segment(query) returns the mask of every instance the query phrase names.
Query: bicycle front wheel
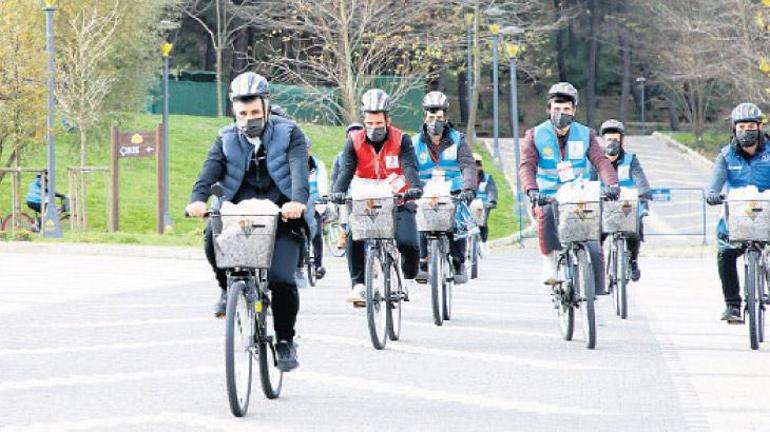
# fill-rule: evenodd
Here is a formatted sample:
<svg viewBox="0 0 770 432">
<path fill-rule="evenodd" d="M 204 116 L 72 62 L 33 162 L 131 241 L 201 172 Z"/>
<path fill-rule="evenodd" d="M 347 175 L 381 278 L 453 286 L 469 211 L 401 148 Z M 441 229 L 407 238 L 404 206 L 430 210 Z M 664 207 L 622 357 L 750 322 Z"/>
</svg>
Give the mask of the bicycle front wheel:
<svg viewBox="0 0 770 432">
<path fill-rule="evenodd" d="M 443 320 L 450 320 L 451 316 L 452 306 L 451 308 L 453 286 L 454 284 L 454 268 L 451 256 L 445 253 L 446 259 L 443 266 L 444 268 L 444 275 L 442 287 L 443 291 L 442 300 L 442 314 Z"/>
<path fill-rule="evenodd" d="M 760 303 L 757 297 L 757 279 L 760 277 L 758 269 L 759 268 L 758 255 L 757 251 L 749 250 L 747 254 L 745 285 L 745 289 L 746 303 L 745 307 L 747 312 L 747 322 L 749 329 L 750 348 L 756 351 L 759 347 L 759 330 L 758 319 Z"/>
<path fill-rule="evenodd" d="M 765 318 L 767 299 L 766 285 L 765 282 L 766 278 L 765 274 L 767 270 L 763 262 L 758 266 L 756 290 L 758 309 L 758 337 L 760 343 L 764 342 L 765 326 Z"/>
<path fill-rule="evenodd" d="M 471 279 L 478 279 L 479 253 L 479 238 L 478 234 L 469 237 L 469 242 L 468 246 L 470 253 L 471 273 L 470 275 Z"/>
<path fill-rule="evenodd" d="M 258 312 L 259 332 L 258 353 L 260 377 L 261 384 L 263 392 L 268 399 L 274 399 L 279 397 L 282 387 L 283 372 L 278 369 L 277 364 L 278 359 L 275 347 L 277 340 L 274 329 L 274 322 L 273 313 L 267 297 L 259 300 L 256 309 Z"/>
<path fill-rule="evenodd" d="M 557 314 L 559 319 L 560 331 L 563 339 L 567 341 L 571 341 L 574 334 L 574 303 L 572 300 L 575 287 L 570 285 L 572 281 L 567 281 L 564 276 L 565 272 L 565 267 L 572 265 L 566 260 L 559 260 L 558 269 L 559 280 L 563 281 L 557 291 L 554 292 L 555 300 L 557 304 Z M 565 292 L 565 286 L 569 290 Z"/>
<path fill-rule="evenodd" d="M 236 417 L 241 417 L 247 414 L 251 390 L 252 368 L 252 350 L 255 333 L 255 318 L 254 313 L 246 298 L 246 284 L 240 280 L 229 287 L 226 309 L 226 327 L 225 358 L 226 380 L 229 403 L 231 411 Z"/>
<path fill-rule="evenodd" d="M 39 230 L 35 218 L 25 213 L 18 213 L 17 216 L 17 227 L 22 230 L 25 230 L 31 232 L 38 232 Z M 1 226 L 2 231 L 10 231 L 13 227 L 13 223 L 12 215 L 10 214 L 3 219 Z"/>
<path fill-rule="evenodd" d="M 439 244 L 440 240 L 435 238 L 429 240 L 429 279 L 431 287 L 431 302 L 434 324 L 440 327 L 443 323 L 443 316 L 442 309 L 443 305 L 444 283 L 444 258 Z"/>
<path fill-rule="evenodd" d="M 626 240 L 623 238 L 617 240 L 617 264 L 618 264 L 616 276 L 617 284 L 616 288 L 617 304 L 617 313 L 621 319 L 627 319 L 627 284 L 629 280 L 629 253 Z"/>
<path fill-rule="evenodd" d="M 324 240 L 326 244 L 327 251 L 334 257 L 340 257 L 344 256 L 346 252 L 344 248 L 338 248 L 340 237 L 346 234 L 342 230 L 338 221 L 334 221 L 325 225 Z"/>
<path fill-rule="evenodd" d="M 575 293 L 579 296 L 579 305 L 582 315 L 582 324 L 586 347 L 589 349 L 594 349 L 596 345 L 595 298 L 595 291 L 593 273 L 586 249 L 582 248 L 577 250 L 577 261 L 578 265 L 574 277 L 574 282 L 576 285 Z"/>
<path fill-rule="evenodd" d="M 370 337 L 373 347 L 379 350 L 384 349 L 387 341 L 388 327 L 387 311 L 389 290 L 386 281 L 385 273 L 388 269 L 383 265 L 380 248 L 367 248 L 365 273 L 366 289 L 366 303 L 367 319 Z"/>
<path fill-rule="evenodd" d="M 305 265 L 307 274 L 308 282 L 311 287 L 316 287 L 317 277 L 314 252 L 312 242 L 308 239 L 306 249 L 306 254 Z"/>
<path fill-rule="evenodd" d="M 389 269 L 388 278 L 386 282 L 389 289 L 389 299 L 387 309 L 388 333 L 390 340 L 395 341 L 400 338 L 402 309 L 403 289 L 401 285 L 401 281 L 398 276 L 398 272 L 397 267 L 398 263 L 390 262 Z"/>
</svg>

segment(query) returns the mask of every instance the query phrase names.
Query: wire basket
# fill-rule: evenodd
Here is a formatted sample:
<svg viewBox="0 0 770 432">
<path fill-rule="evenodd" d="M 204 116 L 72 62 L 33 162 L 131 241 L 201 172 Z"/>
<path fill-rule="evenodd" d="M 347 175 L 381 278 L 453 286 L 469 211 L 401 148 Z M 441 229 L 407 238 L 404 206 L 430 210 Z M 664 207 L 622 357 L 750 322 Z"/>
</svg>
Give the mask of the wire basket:
<svg viewBox="0 0 770 432">
<path fill-rule="evenodd" d="M 455 205 L 450 196 L 440 196 L 438 197 L 423 198 L 418 201 L 416 219 L 417 230 L 421 232 L 446 232 L 451 230 L 454 223 Z"/>
<path fill-rule="evenodd" d="M 602 228 L 604 233 L 615 233 L 620 232 L 630 234 L 636 234 L 638 230 L 638 200 L 621 200 L 615 201 L 608 201 L 603 204 L 602 213 Z"/>
<path fill-rule="evenodd" d="M 476 222 L 477 226 L 482 227 L 486 225 L 486 210 L 483 201 L 477 198 L 471 202 L 470 209 L 473 217 Z"/>
<path fill-rule="evenodd" d="M 215 256 L 217 267 L 223 269 L 236 268 L 259 269 L 270 269 L 273 255 L 278 215 L 222 215 L 222 224 L 225 228 L 219 233 L 214 235 L 214 242 Z"/>
<path fill-rule="evenodd" d="M 558 207 L 558 228 L 559 238 L 562 243 L 592 241 L 599 241 L 601 237 L 602 220 L 601 219 L 601 203 L 597 201 L 574 202 L 559 202 Z"/>
<path fill-rule="evenodd" d="M 770 201 L 756 200 L 728 200 L 727 205 L 728 237 L 730 242 L 749 241 L 770 242 Z"/>
<path fill-rule="evenodd" d="M 386 198 L 358 199 L 351 201 L 348 223 L 350 227 L 353 239 L 356 241 L 370 239 L 392 239 L 395 235 L 395 209 L 394 200 L 391 196 Z"/>
</svg>

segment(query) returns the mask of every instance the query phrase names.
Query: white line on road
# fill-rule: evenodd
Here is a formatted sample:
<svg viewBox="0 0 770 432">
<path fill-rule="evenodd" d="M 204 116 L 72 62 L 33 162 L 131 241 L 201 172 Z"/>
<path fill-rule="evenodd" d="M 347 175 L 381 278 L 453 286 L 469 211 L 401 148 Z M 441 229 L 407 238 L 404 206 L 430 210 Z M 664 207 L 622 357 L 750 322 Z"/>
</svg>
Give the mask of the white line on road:
<svg viewBox="0 0 770 432">
<path fill-rule="evenodd" d="M 359 391 L 363 389 L 372 392 L 432 401 L 457 403 L 474 407 L 547 415 L 565 415 L 614 416 L 619 414 L 610 412 L 604 409 L 600 410 L 586 408 L 565 406 L 565 404 L 546 404 L 509 398 L 500 398 L 464 393 L 455 393 L 442 390 L 430 390 L 401 384 L 312 372 L 299 371 L 291 378 L 303 381 L 346 388 Z"/>
<path fill-rule="evenodd" d="M 202 338 L 200 339 L 185 339 L 165 341 L 156 341 L 129 343 L 107 344 L 98 345 L 76 346 L 51 347 L 37 348 L 0 349 L 0 357 L 5 356 L 30 355 L 42 355 L 72 353 L 103 351 L 126 350 L 193 345 L 204 345 L 222 342 L 224 338 Z"/>
<path fill-rule="evenodd" d="M 122 327 L 164 324 L 173 324 L 199 322 L 213 322 L 217 321 L 213 317 L 178 318 L 158 319 L 134 320 L 122 320 L 100 321 L 88 321 L 73 323 L 50 323 L 33 325 L 33 327 L 38 328 L 65 329 L 88 328 Z"/>
</svg>

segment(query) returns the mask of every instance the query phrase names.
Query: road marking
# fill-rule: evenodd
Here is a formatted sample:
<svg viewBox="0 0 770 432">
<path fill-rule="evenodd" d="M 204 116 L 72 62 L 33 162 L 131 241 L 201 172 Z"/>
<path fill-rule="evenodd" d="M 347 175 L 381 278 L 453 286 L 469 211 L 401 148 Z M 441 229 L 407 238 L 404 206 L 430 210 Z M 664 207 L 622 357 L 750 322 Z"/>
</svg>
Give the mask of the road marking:
<svg viewBox="0 0 770 432">
<path fill-rule="evenodd" d="M 570 363 L 561 363 L 549 361 L 523 358 L 518 356 L 514 356 L 480 352 L 435 348 L 430 348 L 414 346 L 403 343 L 388 344 L 388 350 L 413 354 L 430 355 L 451 358 L 486 361 L 557 370 L 616 370 L 614 368 L 603 365 L 581 365 Z M 371 349 L 370 343 L 366 340 L 362 339 L 311 333 L 302 333 L 302 338 L 327 343 L 333 343 L 350 346 L 367 348 Z"/>
<path fill-rule="evenodd" d="M 456 403 L 472 407 L 548 415 L 612 416 L 617 416 L 617 413 L 610 412 L 604 409 L 598 410 L 586 408 L 565 406 L 565 404 L 550 404 L 506 398 L 491 397 L 466 393 L 456 393 L 443 390 L 432 390 L 401 384 L 313 372 L 299 371 L 293 375 L 292 379 L 319 384 L 335 386 L 359 391 L 363 389 L 370 392 L 399 396 L 438 402 Z"/>
<path fill-rule="evenodd" d="M 143 414 L 131 416 L 114 416 L 103 418 L 96 418 L 46 423 L 36 423 L 23 425 L 0 427 L 1 432 L 44 432 L 55 431 L 59 432 L 114 429 L 119 427 L 157 425 L 161 424 L 208 430 L 232 432 L 271 431 L 280 431 L 285 429 L 270 425 L 265 425 L 262 418 L 259 423 L 242 421 L 231 418 L 205 416 L 192 413 L 164 412 L 156 414 Z"/>
<path fill-rule="evenodd" d="M 31 327 L 40 328 L 63 329 L 92 328 L 123 327 L 165 324 L 174 324 L 200 322 L 217 322 L 212 313 L 212 317 L 180 318 L 154 319 L 138 320 L 121 320 L 99 321 L 89 321 L 74 323 L 51 323 L 34 325 Z"/>
<path fill-rule="evenodd" d="M 208 308 L 212 304 L 196 303 L 149 303 L 145 304 L 141 303 L 135 304 L 123 304 L 119 303 L 113 304 L 103 304 L 101 303 L 97 306 L 101 309 L 152 309 L 175 308 L 195 308 L 204 307 Z"/>
<path fill-rule="evenodd" d="M 166 341 L 158 341 L 126 343 L 78 346 L 49 347 L 37 348 L 0 349 L 0 357 L 5 356 L 30 355 L 42 355 L 86 352 L 103 351 L 126 350 L 165 347 L 196 345 L 204 345 L 222 342 L 224 338 L 202 338 L 200 339 L 185 339 Z"/>
<path fill-rule="evenodd" d="M 544 315 L 527 315 L 508 313 L 462 310 L 456 313 L 459 315 L 482 316 L 487 317 L 502 318 L 512 320 L 548 320 L 550 321 L 555 320 L 555 316 L 543 314 Z M 410 306 L 409 309 L 412 310 L 426 311 L 431 312 L 433 308 L 417 306 Z"/>
</svg>

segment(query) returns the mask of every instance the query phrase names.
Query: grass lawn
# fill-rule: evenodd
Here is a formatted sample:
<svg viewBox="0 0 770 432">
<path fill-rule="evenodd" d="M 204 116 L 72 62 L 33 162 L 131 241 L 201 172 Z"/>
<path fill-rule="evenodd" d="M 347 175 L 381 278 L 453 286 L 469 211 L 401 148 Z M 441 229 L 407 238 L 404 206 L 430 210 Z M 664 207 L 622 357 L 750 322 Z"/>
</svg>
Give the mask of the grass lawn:
<svg viewBox="0 0 770 432">
<path fill-rule="evenodd" d="M 697 151 L 710 159 L 714 159 L 721 149 L 723 147 L 729 142 L 731 134 L 724 132 L 717 132 L 709 131 L 704 134 L 702 142 L 697 142 L 693 133 L 689 132 L 662 132 L 670 136 L 680 143 L 685 145 Z"/>
<path fill-rule="evenodd" d="M 192 186 L 219 128 L 232 122 L 229 118 L 220 118 L 172 115 L 170 119 L 169 193 L 170 197 L 169 206 L 174 225 L 173 231 L 164 235 L 155 234 L 156 179 L 155 178 L 155 158 L 129 158 L 120 160 L 120 232 L 108 233 L 105 195 L 105 178 L 101 175 L 92 175 L 88 181 L 88 231 L 84 233 L 65 231 L 64 241 L 190 246 L 200 245 L 203 224 L 200 220 L 184 219 L 183 214 Z M 325 162 L 330 176 L 332 162 L 344 143 L 344 127 L 302 124 L 301 129 L 313 140 L 313 153 Z M 66 167 L 77 166 L 79 160 L 78 137 L 76 132 L 62 132 L 57 135 L 57 190 L 66 192 L 68 184 Z M 501 174 L 492 169 L 500 191 L 499 209 L 492 213 L 490 238 L 509 236 L 513 231 L 514 216 L 505 210 L 512 208 L 512 195 Z M 91 139 L 87 163 L 91 166 L 109 166 L 109 145 L 108 130 Z M 121 118 L 120 131 L 152 130 L 161 120 L 159 115 L 133 114 Z M 41 145 L 29 150 L 24 156 L 22 166 L 27 167 L 45 167 L 46 147 Z M 10 177 L 6 176 L 0 186 L 0 213 L 4 215 L 10 213 Z M 22 208 L 26 209 L 23 198 L 34 174 L 25 174 L 21 180 Z M 31 239 L 37 241 L 63 241 L 44 239 L 34 234 Z M 485 166 L 492 167 L 491 163 L 485 161 Z"/>
</svg>

